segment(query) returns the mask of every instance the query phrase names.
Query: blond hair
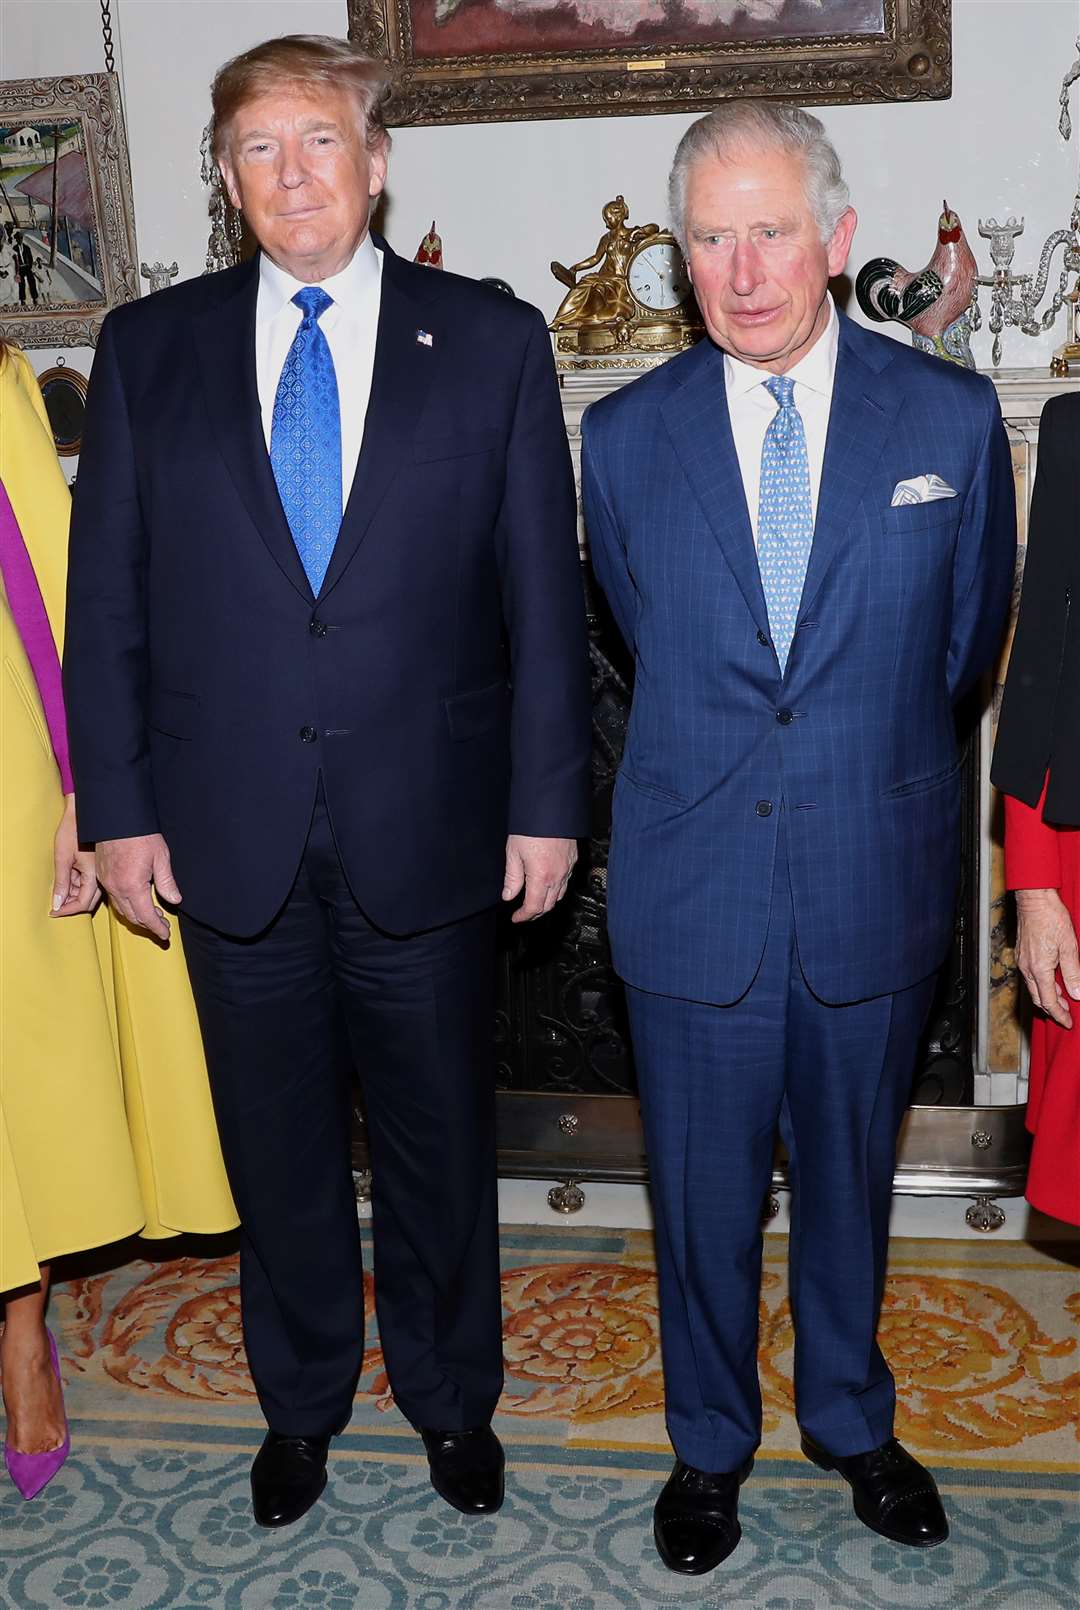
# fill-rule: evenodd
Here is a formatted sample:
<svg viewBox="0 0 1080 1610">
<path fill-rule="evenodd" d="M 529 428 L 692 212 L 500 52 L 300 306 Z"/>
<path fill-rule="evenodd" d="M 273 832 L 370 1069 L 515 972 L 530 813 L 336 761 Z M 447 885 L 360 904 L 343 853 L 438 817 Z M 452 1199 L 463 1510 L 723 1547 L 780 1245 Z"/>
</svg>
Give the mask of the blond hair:
<svg viewBox="0 0 1080 1610">
<path fill-rule="evenodd" d="M 234 117 L 243 107 L 264 94 L 286 86 L 312 89 L 329 87 L 352 93 L 362 115 L 364 140 L 373 149 L 389 141 L 382 109 L 391 89 L 391 75 L 385 64 L 363 53 L 344 40 L 328 36 L 298 34 L 271 39 L 227 61 L 216 74 L 211 89 L 212 112 L 211 147 L 215 159 L 221 158 Z"/>
</svg>

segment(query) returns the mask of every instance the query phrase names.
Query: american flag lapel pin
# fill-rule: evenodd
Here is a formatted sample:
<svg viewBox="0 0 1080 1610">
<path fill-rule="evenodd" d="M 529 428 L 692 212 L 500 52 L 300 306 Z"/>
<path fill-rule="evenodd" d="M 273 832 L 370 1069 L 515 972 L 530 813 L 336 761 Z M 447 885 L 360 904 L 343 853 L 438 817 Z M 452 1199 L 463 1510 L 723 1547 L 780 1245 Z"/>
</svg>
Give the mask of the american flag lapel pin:
<svg viewBox="0 0 1080 1610">
<path fill-rule="evenodd" d="M 433 337 L 431 333 L 422 329 L 417 329 L 416 334 L 416 343 L 422 346 L 429 348 L 433 348 Z"/>
</svg>

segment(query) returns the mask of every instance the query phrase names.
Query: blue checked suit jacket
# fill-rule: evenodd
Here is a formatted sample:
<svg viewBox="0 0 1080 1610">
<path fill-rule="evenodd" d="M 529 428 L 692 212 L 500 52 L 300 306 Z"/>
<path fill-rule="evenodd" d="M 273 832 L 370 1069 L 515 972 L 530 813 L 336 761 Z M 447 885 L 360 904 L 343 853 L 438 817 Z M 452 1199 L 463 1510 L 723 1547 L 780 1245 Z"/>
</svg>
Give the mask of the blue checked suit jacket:
<svg viewBox="0 0 1080 1610">
<path fill-rule="evenodd" d="M 616 788 L 607 898 L 614 963 L 626 982 L 648 991 L 718 1004 L 737 1000 L 754 980 L 768 929 L 777 838 L 783 816 L 800 960 L 810 987 L 826 1002 L 847 1002 L 903 989 L 938 968 L 950 943 L 959 863 L 959 771 L 953 705 L 988 666 L 1000 638 L 1015 559 L 1015 506 L 1007 440 L 990 380 L 865 330 L 841 315 L 839 353 L 812 551 L 792 650 L 783 679 L 772 647 L 752 533 L 728 416 L 722 352 L 707 341 L 588 409 L 583 438 L 583 501 L 592 562 L 635 660 L 635 690 L 625 753 Z M 912 506 L 890 507 L 898 480 L 937 473 L 958 495 Z"/>
</svg>

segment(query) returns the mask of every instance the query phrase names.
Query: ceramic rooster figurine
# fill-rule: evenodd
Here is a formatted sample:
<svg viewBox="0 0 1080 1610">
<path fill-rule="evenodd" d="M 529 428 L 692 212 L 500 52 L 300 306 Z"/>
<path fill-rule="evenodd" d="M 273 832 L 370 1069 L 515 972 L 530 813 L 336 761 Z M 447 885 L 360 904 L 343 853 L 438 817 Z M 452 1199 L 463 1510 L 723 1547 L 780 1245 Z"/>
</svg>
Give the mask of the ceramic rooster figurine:
<svg viewBox="0 0 1080 1610">
<path fill-rule="evenodd" d="M 879 322 L 895 320 L 908 325 L 916 348 L 974 369 L 975 365 L 970 346 L 973 295 L 978 268 L 957 214 L 945 202 L 938 223 L 937 245 L 927 266 L 913 274 L 894 260 L 882 257 L 870 260 L 858 273 L 855 290 L 858 303 L 867 317 Z"/>
<path fill-rule="evenodd" d="M 430 229 L 421 242 L 414 260 L 418 264 L 441 269 L 443 265 L 443 249 L 440 235 L 436 231 L 435 219 L 433 220 Z"/>
</svg>

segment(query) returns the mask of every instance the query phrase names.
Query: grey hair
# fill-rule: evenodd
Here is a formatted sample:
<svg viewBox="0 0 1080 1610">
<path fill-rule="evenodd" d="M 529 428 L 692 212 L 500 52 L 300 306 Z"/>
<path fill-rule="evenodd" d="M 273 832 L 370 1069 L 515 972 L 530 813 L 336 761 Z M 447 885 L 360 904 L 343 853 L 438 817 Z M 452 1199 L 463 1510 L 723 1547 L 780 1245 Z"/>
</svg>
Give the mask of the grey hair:
<svg viewBox="0 0 1080 1610">
<path fill-rule="evenodd" d="M 687 245 L 685 211 L 686 193 L 690 170 L 698 161 L 710 157 L 725 162 L 735 161 L 741 152 L 779 149 L 803 158 L 807 199 L 823 241 L 828 243 L 849 203 L 849 189 L 842 175 L 840 159 L 819 118 L 799 107 L 762 100 L 734 100 L 723 104 L 693 123 L 679 142 L 670 172 L 668 196 L 671 228 L 684 251 Z"/>
</svg>

